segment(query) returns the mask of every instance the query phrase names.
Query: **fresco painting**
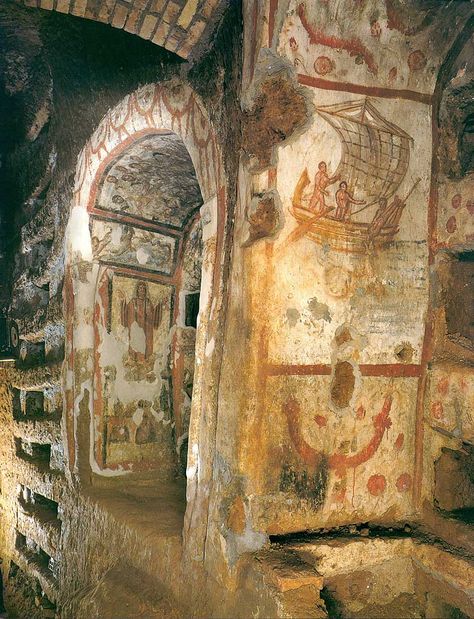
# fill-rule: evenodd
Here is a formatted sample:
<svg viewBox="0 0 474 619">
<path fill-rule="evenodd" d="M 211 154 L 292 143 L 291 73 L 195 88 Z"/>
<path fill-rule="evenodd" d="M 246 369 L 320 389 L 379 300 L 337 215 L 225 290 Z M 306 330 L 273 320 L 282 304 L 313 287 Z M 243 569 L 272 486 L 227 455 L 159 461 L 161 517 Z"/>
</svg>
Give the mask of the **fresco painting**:
<svg viewBox="0 0 474 619">
<path fill-rule="evenodd" d="M 105 270 L 98 291 L 99 315 L 103 318 L 96 326 L 96 354 L 100 364 L 97 368 L 97 380 L 102 389 L 98 399 L 98 425 L 96 429 L 96 455 L 99 463 L 114 470 L 143 469 L 161 467 L 165 476 L 173 466 L 172 451 L 172 415 L 170 402 L 171 384 L 168 378 L 169 372 L 170 338 L 169 333 L 174 290 L 169 286 L 122 275 Z M 110 312 L 110 330 L 106 329 L 106 320 Z M 105 292 L 111 280 L 111 296 Z"/>
<path fill-rule="evenodd" d="M 266 406 L 268 421 L 273 427 L 273 441 L 267 446 L 269 461 L 279 461 L 279 468 L 268 467 L 262 495 L 254 500 L 256 512 L 273 533 L 285 530 L 300 530 L 309 526 L 337 525 L 351 520 L 362 521 L 369 519 L 375 510 L 390 510 L 393 516 L 408 513 L 413 484 L 414 437 L 412 433 L 415 412 L 409 401 L 416 396 L 417 378 L 393 378 L 357 377 L 355 390 L 349 408 L 338 411 L 331 402 L 331 376 L 283 376 L 268 380 Z M 288 507 L 288 514 L 280 506 L 284 494 Z"/>
<path fill-rule="evenodd" d="M 260 493 L 253 501 L 256 520 L 272 532 L 338 524 L 389 512 L 393 517 L 407 517 L 413 510 L 416 404 L 425 332 L 422 317 L 428 312 L 428 238 L 427 227 L 431 161 L 429 114 L 424 104 L 313 88 L 310 92 L 314 113 L 306 131 L 279 149 L 274 181 L 283 207 L 284 223 L 266 259 L 272 285 L 266 295 L 265 317 L 266 369 L 261 370 L 265 393 L 261 403 L 262 424 L 270 423 L 273 432 L 264 441 L 267 458 L 266 474 L 259 482 Z M 414 107 L 425 113 L 415 123 L 410 112 Z M 285 496 L 289 509 L 274 508 Z"/>
<path fill-rule="evenodd" d="M 146 229 L 114 221 L 105 221 L 93 218 L 92 231 L 92 246 L 96 258 L 103 262 L 118 265 L 128 266 L 147 271 L 161 273 L 168 275 L 173 274 L 175 266 L 175 257 L 178 239 Z"/>
</svg>

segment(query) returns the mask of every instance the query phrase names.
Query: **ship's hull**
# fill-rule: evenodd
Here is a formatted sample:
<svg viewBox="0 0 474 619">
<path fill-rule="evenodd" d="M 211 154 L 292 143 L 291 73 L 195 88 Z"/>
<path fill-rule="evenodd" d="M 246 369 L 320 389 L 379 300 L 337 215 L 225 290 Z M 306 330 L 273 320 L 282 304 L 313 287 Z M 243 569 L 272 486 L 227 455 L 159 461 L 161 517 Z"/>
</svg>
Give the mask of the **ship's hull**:
<svg viewBox="0 0 474 619">
<path fill-rule="evenodd" d="M 309 238 L 321 245 L 328 245 L 335 250 L 348 253 L 366 253 L 375 249 L 382 249 L 391 243 L 398 231 L 398 226 L 385 226 L 373 238 L 369 236 L 369 223 L 339 221 L 328 216 L 317 217 L 313 211 L 294 205 L 291 211 L 298 223 L 306 227 L 305 235 Z"/>
</svg>

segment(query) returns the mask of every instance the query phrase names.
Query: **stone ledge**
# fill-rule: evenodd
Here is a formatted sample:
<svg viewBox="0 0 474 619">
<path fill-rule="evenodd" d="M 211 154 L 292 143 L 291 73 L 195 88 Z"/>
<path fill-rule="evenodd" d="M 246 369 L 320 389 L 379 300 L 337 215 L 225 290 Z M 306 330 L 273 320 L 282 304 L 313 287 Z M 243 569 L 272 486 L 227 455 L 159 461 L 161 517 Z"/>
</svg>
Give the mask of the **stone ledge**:
<svg viewBox="0 0 474 619">
<path fill-rule="evenodd" d="M 49 599 L 54 603 L 58 600 L 58 587 L 56 579 L 53 576 L 37 559 L 34 554 L 19 550 L 13 552 L 13 559 L 24 572 L 38 579 L 41 587 Z"/>
<path fill-rule="evenodd" d="M 23 459 L 15 455 L 13 461 L 14 465 L 13 470 L 18 484 L 21 483 L 33 491 L 59 503 L 60 503 L 65 489 L 66 483 L 64 475 L 58 471 L 52 471 L 43 464 L 37 464 Z"/>
<path fill-rule="evenodd" d="M 26 510 L 20 505 L 18 511 L 17 528 L 20 533 L 31 539 L 41 547 L 46 553 L 56 559 L 59 548 L 61 525 L 58 519 L 48 518 L 44 516 L 39 512 L 37 513 L 31 510 Z"/>
<path fill-rule="evenodd" d="M 263 573 L 279 591 L 284 592 L 309 585 L 315 586 L 317 590 L 321 590 L 323 586 L 323 577 L 308 563 L 301 558 L 297 553 L 284 550 L 275 550 L 271 549 L 262 552 L 257 555 L 256 560 L 259 564 Z"/>
<path fill-rule="evenodd" d="M 4 382 L 15 388 L 30 391 L 38 391 L 42 389 L 56 386 L 61 383 L 62 369 L 62 362 L 53 363 L 55 364 L 22 369 L 7 367 L 0 368 L 0 381 Z"/>
<path fill-rule="evenodd" d="M 53 443 L 59 443 L 62 439 L 60 421 L 61 417 L 59 413 L 43 419 L 32 419 L 25 417 L 25 420 L 15 420 L 13 423 L 13 434 L 18 437 L 28 441 L 42 444 Z"/>
</svg>

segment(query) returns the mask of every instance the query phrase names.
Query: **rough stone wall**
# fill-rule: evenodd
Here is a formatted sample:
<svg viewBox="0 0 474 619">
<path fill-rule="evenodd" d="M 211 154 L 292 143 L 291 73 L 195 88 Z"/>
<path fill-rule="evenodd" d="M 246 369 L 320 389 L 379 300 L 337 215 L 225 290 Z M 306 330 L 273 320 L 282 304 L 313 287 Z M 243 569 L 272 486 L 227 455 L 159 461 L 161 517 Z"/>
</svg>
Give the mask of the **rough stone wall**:
<svg viewBox="0 0 474 619">
<path fill-rule="evenodd" d="M 192 85 L 204 100 L 219 139 L 219 149 L 225 151 L 223 165 L 232 179 L 238 148 L 238 93 L 240 24 L 238 7 L 233 7 L 219 33 L 211 55 L 192 67 L 158 46 L 96 24 L 53 13 L 18 8 L 9 4 L 1 7 L 1 25 L 9 36 L 1 39 L 7 56 L 2 68 L 8 96 L 1 103 L 13 114 L 16 142 L 5 144 L 2 171 L 8 193 L 5 217 L 11 232 L 5 239 L 2 269 L 6 276 L 2 297 L 20 328 L 21 355 L 15 367 L 2 367 L 2 406 L 5 430 L 1 437 L 2 464 L 2 572 L 6 588 L 6 602 L 13 614 L 15 606 L 19 616 L 54 616 L 54 606 L 66 608 L 64 616 L 84 612 L 87 617 L 92 607 L 82 607 L 81 595 L 95 578 L 101 578 L 116 558 L 114 549 L 98 542 L 108 536 L 103 517 L 68 473 L 67 428 L 62 423 L 64 376 L 61 372 L 65 340 L 65 316 L 63 312 L 63 287 L 65 263 L 64 235 L 69 215 L 78 155 L 107 111 L 143 84 L 155 84 L 171 79 Z M 194 327 L 188 327 L 183 323 L 172 350 L 182 357 L 181 373 L 175 380 L 181 399 L 182 429 L 189 424 L 189 404 L 194 366 Z M 199 290 L 200 228 L 181 243 L 188 254 L 182 268 L 182 280 L 176 298 Z M 178 569 L 184 498 L 178 488 L 175 501 L 178 523 L 168 545 L 174 550 L 164 554 Z M 180 438 L 182 467 L 186 467 L 186 437 L 184 432 L 174 438 L 163 464 L 173 476 L 178 466 L 176 439 Z M 156 443 L 151 420 L 143 409 L 143 418 L 148 418 L 148 435 L 134 437 L 143 450 Z M 136 558 L 141 568 L 149 564 L 146 547 L 141 555 L 134 542 L 127 551 L 131 560 Z M 124 459 L 122 437 L 118 433 L 110 459 Z M 229 189 L 225 206 L 232 212 L 235 190 Z M 155 290 L 148 292 L 155 306 L 161 302 Z M 90 433 L 88 426 L 80 426 L 81 441 Z M 124 295 L 130 303 L 136 283 Z M 156 580 L 156 564 L 150 576 Z M 106 518 L 109 528 L 116 525 Z"/>
<path fill-rule="evenodd" d="M 472 110 L 473 75 L 472 52 L 473 47 L 472 30 L 468 27 L 460 31 L 456 45 L 438 76 L 435 127 L 435 192 L 438 208 L 435 216 L 432 263 L 433 285 L 431 323 L 433 332 L 432 347 L 433 358 L 428 376 L 428 396 L 425 402 L 425 444 L 426 506 L 433 505 L 445 512 L 460 512 L 473 507 L 472 484 L 474 479 L 471 459 L 474 432 L 473 403 L 473 370 L 472 296 L 473 282 L 472 245 L 473 241 L 472 198 L 473 174 L 471 155 L 469 120 Z"/>
<path fill-rule="evenodd" d="M 95 0 L 61 0 L 55 3 L 51 0 L 18 0 L 18 2 L 30 7 L 37 7 L 42 9 L 51 10 L 108 24 L 115 28 L 121 29 L 161 46 L 183 58 L 196 57 L 206 46 L 213 32 L 214 27 L 226 6 L 226 2 L 219 0 L 180 0 L 174 1 L 159 0 L 149 3 L 144 3 L 139 0 L 112 2 L 102 2 Z"/>
</svg>

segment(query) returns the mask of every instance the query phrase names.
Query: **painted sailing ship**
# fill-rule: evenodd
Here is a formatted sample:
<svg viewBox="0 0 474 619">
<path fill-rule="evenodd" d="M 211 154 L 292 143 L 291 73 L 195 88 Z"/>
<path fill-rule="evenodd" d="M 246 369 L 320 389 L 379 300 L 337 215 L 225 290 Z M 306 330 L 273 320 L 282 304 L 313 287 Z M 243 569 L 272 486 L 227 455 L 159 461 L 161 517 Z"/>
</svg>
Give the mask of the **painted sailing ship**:
<svg viewBox="0 0 474 619">
<path fill-rule="evenodd" d="M 399 127 L 383 118 L 369 99 L 364 99 L 340 104 L 318 107 L 317 112 L 335 129 L 341 141 L 341 158 L 335 174 L 331 179 L 326 175 L 327 185 L 340 179 L 358 200 L 353 199 L 351 194 L 346 193 L 352 204 L 365 204 L 351 213 L 348 207 L 345 217 L 338 206 L 326 205 L 324 197 L 327 193 L 323 179 L 319 197 L 313 198 L 318 190 L 314 191 L 312 201 L 320 208 L 310 207 L 310 199 L 306 195 L 310 180 L 306 168 L 301 175 L 293 196 L 291 212 L 300 224 L 292 234 L 292 241 L 304 235 L 321 244 L 327 244 L 338 251 L 364 253 L 369 249 L 385 247 L 392 242 L 399 229 L 399 221 L 407 199 L 414 189 L 416 184 L 403 200 L 394 195 L 405 177 L 409 165 L 411 137 Z M 366 216 L 354 218 L 358 213 L 367 212 L 370 206 L 376 211 L 369 222 Z"/>
</svg>

